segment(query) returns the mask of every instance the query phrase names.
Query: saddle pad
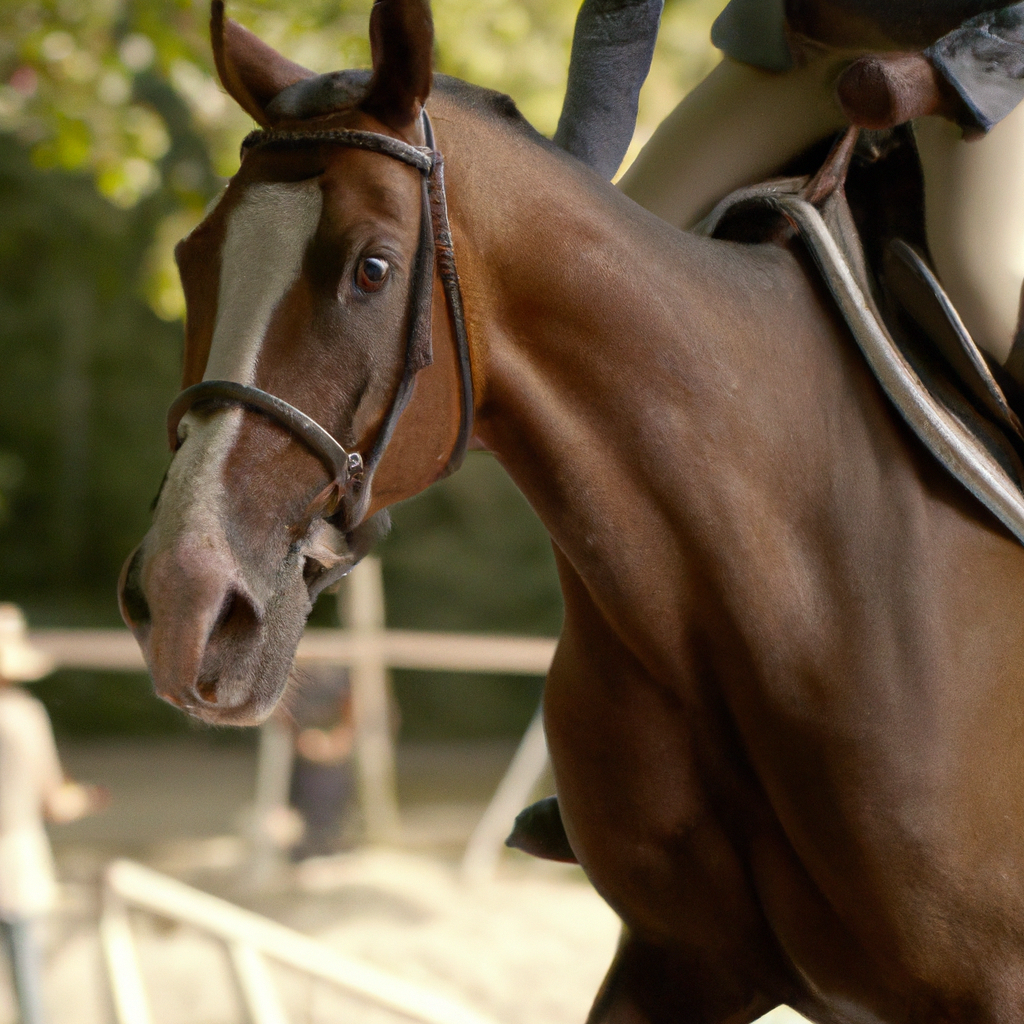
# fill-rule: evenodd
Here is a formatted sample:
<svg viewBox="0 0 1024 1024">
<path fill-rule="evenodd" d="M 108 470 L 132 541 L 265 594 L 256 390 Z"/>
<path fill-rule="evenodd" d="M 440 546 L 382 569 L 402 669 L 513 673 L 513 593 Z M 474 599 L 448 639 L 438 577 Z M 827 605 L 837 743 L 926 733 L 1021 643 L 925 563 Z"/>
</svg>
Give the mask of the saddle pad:
<svg viewBox="0 0 1024 1024">
<path fill-rule="evenodd" d="M 1024 465 L 1008 438 L 959 391 L 922 346 L 915 346 L 886 325 L 872 296 L 863 255 L 845 196 L 840 187 L 826 201 L 822 211 L 799 194 L 807 180 L 785 179 L 739 190 L 721 201 L 696 230 L 714 237 L 727 219 L 731 222 L 743 211 L 769 210 L 787 220 L 804 242 L 878 383 L 904 420 L 934 457 L 1024 545 Z"/>
</svg>

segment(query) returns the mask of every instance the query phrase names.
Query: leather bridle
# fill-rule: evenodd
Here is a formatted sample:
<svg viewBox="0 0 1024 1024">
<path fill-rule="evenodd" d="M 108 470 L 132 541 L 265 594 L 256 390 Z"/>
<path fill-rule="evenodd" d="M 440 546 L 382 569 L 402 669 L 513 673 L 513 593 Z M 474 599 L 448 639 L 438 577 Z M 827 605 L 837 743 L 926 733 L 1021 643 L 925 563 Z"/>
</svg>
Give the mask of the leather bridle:
<svg viewBox="0 0 1024 1024">
<path fill-rule="evenodd" d="M 345 449 L 322 425 L 289 403 L 252 385 L 226 380 L 205 380 L 182 391 L 168 409 L 167 428 L 172 452 L 181 446 L 177 428 L 183 416 L 197 405 L 239 406 L 265 415 L 286 428 L 317 455 L 331 474 L 324 517 L 339 519 L 342 530 L 353 530 L 365 516 L 372 478 L 389 443 L 399 419 L 410 399 L 417 372 L 432 363 L 432 308 L 433 276 L 435 265 L 444 290 L 456 350 L 461 392 L 460 428 L 442 476 L 450 474 L 462 463 L 472 430 L 474 402 L 468 338 L 447 210 L 442 154 L 436 149 L 430 120 L 424 108 L 421 115 L 426 145 L 421 148 L 379 133 L 340 129 L 301 131 L 267 129 L 254 131 L 242 143 L 242 154 L 255 148 L 282 149 L 328 144 L 368 150 L 396 159 L 420 170 L 422 183 L 420 236 L 411 279 L 409 303 L 410 316 L 403 373 L 379 431 L 366 455 Z"/>
</svg>

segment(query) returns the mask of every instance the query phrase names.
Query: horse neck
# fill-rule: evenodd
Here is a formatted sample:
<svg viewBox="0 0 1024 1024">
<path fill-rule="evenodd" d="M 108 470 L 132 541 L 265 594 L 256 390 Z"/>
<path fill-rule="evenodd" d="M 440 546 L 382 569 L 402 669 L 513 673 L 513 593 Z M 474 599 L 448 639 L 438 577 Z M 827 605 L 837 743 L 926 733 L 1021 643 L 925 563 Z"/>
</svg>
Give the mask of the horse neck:
<svg viewBox="0 0 1024 1024">
<path fill-rule="evenodd" d="M 701 600 L 691 589 L 704 579 L 721 595 L 743 579 L 771 594 L 770 575 L 760 569 L 807 543 L 824 563 L 834 543 L 858 544 L 858 516 L 876 516 L 893 501 L 889 489 L 913 479 L 907 445 L 844 330 L 795 255 L 779 245 L 746 246 L 689 236 L 658 221 L 567 158 L 460 110 L 434 118 L 446 160 L 453 228 L 465 296 L 479 398 L 477 436 L 497 456 L 545 523 L 561 556 L 563 579 L 569 565 L 617 628 L 638 639 L 634 649 L 667 652 L 680 638 L 659 634 L 657 624 Z M 881 450 L 891 466 L 882 485 L 874 468 Z"/>
<path fill-rule="evenodd" d="M 751 309 L 750 292 L 762 288 L 770 266 L 793 259 L 780 251 L 749 254 L 739 248 L 681 233 L 648 214 L 573 161 L 512 130 L 458 107 L 444 107 L 434 117 L 445 158 L 456 247 L 466 298 L 478 401 L 477 437 L 497 455 L 560 543 L 594 514 L 604 524 L 638 466 L 669 455 L 666 449 L 702 419 L 726 417 L 727 429 L 740 412 L 722 397 L 757 371 L 758 355 L 750 343 L 750 322 L 760 315 Z"/>
</svg>

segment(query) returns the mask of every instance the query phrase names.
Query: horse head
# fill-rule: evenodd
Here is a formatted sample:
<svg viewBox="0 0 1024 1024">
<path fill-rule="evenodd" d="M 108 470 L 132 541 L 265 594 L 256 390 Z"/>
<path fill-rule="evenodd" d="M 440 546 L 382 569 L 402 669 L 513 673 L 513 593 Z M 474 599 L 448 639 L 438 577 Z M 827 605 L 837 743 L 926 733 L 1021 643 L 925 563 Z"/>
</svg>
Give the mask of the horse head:
<svg viewBox="0 0 1024 1024">
<path fill-rule="evenodd" d="M 169 425 L 173 457 L 155 506 L 152 528 L 123 568 L 118 590 L 122 614 L 141 646 L 159 696 L 212 724 L 254 724 L 266 717 L 282 693 L 299 638 L 316 596 L 350 570 L 386 528 L 386 506 L 422 489 L 456 463 L 467 438 L 468 371 L 463 372 L 461 400 L 453 328 L 442 302 L 434 302 L 434 238 L 429 199 L 439 204 L 429 121 L 421 114 L 431 86 L 432 22 L 425 0 L 377 0 L 369 20 L 374 70 L 318 75 L 289 61 L 225 16 L 221 0 L 214 0 L 211 25 L 216 66 L 225 89 L 262 127 L 243 144 L 241 166 L 207 216 L 176 250 L 187 307 L 182 395 L 172 408 Z"/>
</svg>

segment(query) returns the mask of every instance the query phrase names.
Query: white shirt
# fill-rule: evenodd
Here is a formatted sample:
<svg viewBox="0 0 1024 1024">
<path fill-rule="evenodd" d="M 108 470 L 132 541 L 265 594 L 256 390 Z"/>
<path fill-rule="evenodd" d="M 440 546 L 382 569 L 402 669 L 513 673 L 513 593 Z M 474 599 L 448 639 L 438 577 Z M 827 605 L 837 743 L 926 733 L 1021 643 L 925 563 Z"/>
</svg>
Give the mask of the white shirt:
<svg viewBox="0 0 1024 1024">
<path fill-rule="evenodd" d="M 8 920 L 36 916 L 52 910 L 56 896 L 56 882 L 51 848 L 43 824 L 44 806 L 61 788 L 63 777 L 47 712 L 40 702 L 17 687 L 7 686 L 0 689 L 0 919 Z"/>
</svg>

